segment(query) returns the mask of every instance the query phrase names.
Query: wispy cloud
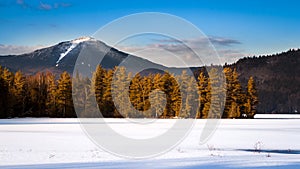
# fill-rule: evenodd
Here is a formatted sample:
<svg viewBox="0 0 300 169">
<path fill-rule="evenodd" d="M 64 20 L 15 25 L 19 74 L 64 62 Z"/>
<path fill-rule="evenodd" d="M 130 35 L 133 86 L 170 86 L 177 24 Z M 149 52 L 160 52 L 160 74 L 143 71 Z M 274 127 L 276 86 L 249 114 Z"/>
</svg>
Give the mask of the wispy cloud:
<svg viewBox="0 0 300 169">
<path fill-rule="evenodd" d="M 215 45 L 228 46 L 239 44 L 241 44 L 241 42 L 237 40 L 233 39 L 218 37 L 210 37 L 207 39 L 211 40 L 209 41 Z"/>
<path fill-rule="evenodd" d="M 72 6 L 72 4 L 68 3 L 55 3 L 54 6 L 55 10 L 56 9 L 61 7 L 64 8 Z"/>
<path fill-rule="evenodd" d="M 204 44 L 208 42 L 210 42 L 215 45 L 225 46 L 229 46 L 233 45 L 242 44 L 240 41 L 233 39 L 221 37 L 212 36 L 207 38 L 206 37 L 202 37 L 191 39 L 185 39 L 178 41 L 180 40 L 172 39 L 153 39 L 156 41 L 163 43 L 182 43 L 182 42 L 186 43 L 199 45 Z"/>
<path fill-rule="evenodd" d="M 24 46 L 12 45 L 8 45 L 0 44 L 0 55 L 11 55 L 22 54 L 32 52 L 35 50 L 45 47 L 45 46 L 40 45 L 32 46 Z"/>
<path fill-rule="evenodd" d="M 52 9 L 52 5 L 46 3 L 40 2 L 39 9 L 44 10 L 51 10 Z"/>
<path fill-rule="evenodd" d="M 72 6 L 72 4 L 63 2 L 50 3 L 46 3 L 42 1 L 37 5 L 36 3 L 36 5 L 27 3 L 27 1 L 23 0 L 16 0 L 16 4 L 20 6 L 25 9 L 29 9 L 40 10 L 49 11 L 54 9 L 65 8 Z"/>
<path fill-rule="evenodd" d="M 236 61 L 240 58 L 248 55 L 242 52 L 244 51 L 235 46 L 242 43 L 238 40 L 220 37 L 199 37 L 201 38 L 187 39 L 180 40 L 166 38 L 162 39 L 153 39 L 153 42 L 143 46 L 136 46 L 128 45 L 130 46 L 120 45 L 116 47 L 122 50 L 128 52 L 132 54 L 137 55 L 158 63 L 163 64 L 167 66 L 174 66 L 178 67 L 187 66 L 194 66 L 216 64 L 232 63 Z"/>
<path fill-rule="evenodd" d="M 17 0 L 16 3 L 20 6 L 25 9 L 30 8 L 32 8 L 30 5 L 23 0 Z"/>
</svg>

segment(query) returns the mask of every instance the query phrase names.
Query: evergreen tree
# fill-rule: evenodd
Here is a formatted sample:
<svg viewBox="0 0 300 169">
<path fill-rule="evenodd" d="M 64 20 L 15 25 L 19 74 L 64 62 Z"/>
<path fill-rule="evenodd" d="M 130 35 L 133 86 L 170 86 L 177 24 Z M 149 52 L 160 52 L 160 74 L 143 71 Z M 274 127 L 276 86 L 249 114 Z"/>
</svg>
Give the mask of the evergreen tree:
<svg viewBox="0 0 300 169">
<path fill-rule="evenodd" d="M 140 73 L 139 75 L 138 73 L 132 80 L 130 85 L 129 94 L 131 103 L 136 110 L 135 112 L 139 112 L 137 111 L 141 112 L 137 114 L 131 114 L 134 113 L 134 112 L 130 112 L 130 117 L 153 117 L 153 112 L 151 112 L 150 107 L 151 107 L 149 97 L 151 90 L 153 90 L 153 77 L 152 75 L 141 77 Z"/>
<path fill-rule="evenodd" d="M 55 77 L 52 73 L 48 72 L 46 75 L 47 87 L 47 95 L 46 106 L 46 110 L 47 114 L 51 117 L 57 117 L 60 116 L 56 113 L 58 113 L 58 96 L 57 98 L 58 93 L 57 89 L 58 89 L 56 82 Z"/>
<path fill-rule="evenodd" d="M 228 68 L 224 68 L 223 72 L 224 72 L 226 79 L 226 100 L 223 114 L 223 118 L 239 118 L 241 115 L 241 111 L 243 104 L 244 99 L 244 95 L 242 91 L 241 85 L 238 79 L 238 74 L 235 68 L 233 71 L 231 68 L 227 67 Z"/>
<path fill-rule="evenodd" d="M 179 116 L 182 118 L 191 118 L 189 117 L 195 118 L 196 116 L 196 107 L 198 107 L 197 100 L 197 83 L 193 75 L 192 76 L 188 75 L 186 71 L 182 71 L 182 73 L 178 79 L 180 86 L 180 88 L 178 92 L 182 96 L 178 96 L 181 98 L 182 102 L 180 114 Z M 178 101 L 179 103 L 181 102 L 179 101 Z"/>
<path fill-rule="evenodd" d="M 188 91 L 188 82 L 189 77 L 186 70 L 184 70 L 177 78 L 179 83 L 177 87 L 176 85 L 174 86 L 173 95 L 174 101 L 175 102 L 174 105 L 173 109 L 177 110 L 176 111 L 175 117 L 178 117 L 185 118 L 189 117 L 191 108 L 189 104 Z M 180 93 L 180 95 L 178 95 L 178 97 L 175 97 L 174 96 L 177 96 L 177 93 L 179 94 Z"/>
<path fill-rule="evenodd" d="M 142 78 L 140 74 L 136 74 L 134 78 L 131 81 L 131 83 L 129 89 L 129 93 L 130 101 L 132 105 L 136 110 L 140 111 L 144 111 L 143 98 L 146 98 L 142 96 L 144 95 L 144 93 L 142 83 L 141 85 Z M 130 112 L 130 117 L 137 117 L 142 115 L 136 114 L 132 114 L 136 112 L 138 111 L 136 111 L 134 112 Z"/>
<path fill-rule="evenodd" d="M 159 118 L 163 113 L 167 102 L 166 98 L 166 94 L 164 93 L 162 88 L 163 84 L 162 79 L 162 75 L 158 73 L 153 76 L 153 81 L 152 92 L 150 95 L 151 101 L 150 99 L 151 105 L 151 107 L 153 111 L 152 113 L 152 117 Z"/>
<path fill-rule="evenodd" d="M 166 95 L 166 106 L 162 115 L 163 118 L 171 118 L 179 115 L 182 104 L 182 102 L 179 84 L 177 82 L 175 76 L 167 72 L 161 77 L 162 85 L 161 87 L 163 91 Z"/>
<path fill-rule="evenodd" d="M 96 102 L 95 93 L 94 95 L 95 88 L 91 86 L 92 84 L 91 80 L 87 77 L 83 77 L 77 73 L 76 73 L 75 77 L 74 77 L 72 82 L 73 88 L 73 99 L 74 105 L 76 109 L 77 117 L 84 118 L 86 118 L 97 117 L 98 107 L 99 106 L 96 106 L 92 105 L 96 103 Z M 94 75 L 92 79 L 93 81 L 94 79 Z M 95 99 L 95 100 L 91 100 L 94 99 Z"/>
<path fill-rule="evenodd" d="M 197 114 L 197 118 L 207 118 L 208 112 L 207 110 L 204 110 L 205 104 L 209 109 L 209 105 L 207 105 L 210 100 L 210 97 L 208 96 L 210 91 L 209 90 L 208 83 L 208 79 L 209 78 L 205 77 L 204 72 L 201 72 L 198 77 L 198 93 L 199 99 L 198 97 L 199 105 L 198 111 Z"/>
<path fill-rule="evenodd" d="M 204 100 L 203 107 L 201 114 L 201 118 L 209 118 L 210 116 L 209 117 L 211 107 L 212 91 L 211 83 L 209 77 L 207 80 L 207 87 L 205 89 L 205 97 L 202 99 Z"/>
<path fill-rule="evenodd" d="M 226 100 L 223 114 L 223 118 L 228 118 L 230 116 L 230 112 L 232 109 L 233 97 L 232 99 L 233 91 L 233 86 L 232 84 L 233 80 L 232 69 L 229 67 L 227 67 L 223 69 L 224 74 L 226 79 Z"/>
<path fill-rule="evenodd" d="M 130 78 L 126 71 L 126 68 L 124 67 L 117 67 L 115 70 L 112 86 L 112 94 L 114 103 L 117 109 L 115 109 L 115 115 L 118 116 L 118 114 L 125 118 L 130 117 L 127 115 L 131 112 L 129 112 L 130 108 L 129 107 L 130 105 L 128 104 L 131 104 L 129 98 L 129 86 L 128 86 Z"/>
<path fill-rule="evenodd" d="M 181 101 L 183 100 L 182 97 L 184 94 L 184 93 L 180 91 L 180 87 L 179 85 L 173 76 L 171 76 L 171 85 L 169 86 L 170 90 L 170 108 L 171 106 L 170 112 L 168 116 L 169 117 L 177 117 L 175 118 L 182 117 L 188 117 L 189 115 L 189 107 L 184 107 L 187 109 L 182 110 L 183 105 L 186 105 Z M 188 104 L 187 106 L 189 106 Z"/>
<path fill-rule="evenodd" d="M 188 95 L 186 99 L 186 104 L 189 105 L 189 117 L 192 118 L 197 118 L 197 113 L 199 105 L 199 104 L 198 100 L 199 96 L 197 92 L 197 82 L 194 76 L 190 76 L 188 81 L 187 90 Z"/>
<path fill-rule="evenodd" d="M 96 93 L 95 90 L 91 84 L 92 84 L 90 79 L 86 77 L 87 78 L 81 78 L 79 83 L 80 85 L 78 89 L 81 87 L 81 99 L 83 107 L 82 109 L 83 109 L 80 115 L 80 117 L 92 118 L 93 117 L 99 117 L 99 113 L 98 115 L 99 110 L 98 108 L 101 103 L 102 107 L 104 105 L 99 101 L 102 101 L 102 98 L 99 99 L 99 98 L 95 98 L 97 97 L 95 93 Z M 99 105 L 97 106 L 93 105 L 96 103 Z M 97 99 L 98 99 L 98 101 L 97 103 Z M 99 95 L 97 96 L 99 97 Z"/>
<path fill-rule="evenodd" d="M 13 108 L 14 114 L 13 112 L 13 117 L 18 117 L 21 115 L 22 117 L 25 111 L 25 102 L 26 94 L 25 96 L 26 87 L 25 78 L 21 71 L 17 71 L 14 77 L 12 92 L 14 100 L 13 101 Z"/>
<path fill-rule="evenodd" d="M 5 103 L 5 99 L 7 96 L 7 92 L 5 88 L 5 84 L 3 83 L 5 83 L 3 77 L 3 69 L 0 65 L 0 118 L 6 118 L 7 116 L 7 115 L 4 109 Z"/>
<path fill-rule="evenodd" d="M 41 117 L 41 116 L 45 117 L 50 115 L 45 111 L 46 107 L 46 102 L 48 93 L 47 92 L 47 85 L 46 75 L 43 73 L 37 73 L 36 75 L 28 76 L 26 76 L 26 80 L 25 78 L 27 89 L 25 94 L 26 102 L 26 108 L 24 116 Z"/>
<path fill-rule="evenodd" d="M 66 72 L 63 72 L 61 75 L 59 80 L 58 81 L 57 100 L 58 107 L 59 117 L 75 117 L 76 115 L 74 114 L 72 98 L 72 87 L 70 75 Z"/>
<path fill-rule="evenodd" d="M 247 89 L 247 93 L 246 98 L 247 102 L 245 104 L 245 110 L 247 117 L 252 118 L 253 118 L 256 112 L 256 106 L 258 103 L 258 99 L 257 92 L 254 80 L 255 79 L 251 76 L 248 81 Z"/>
<path fill-rule="evenodd" d="M 232 107 L 230 111 L 230 115 L 229 118 L 240 118 L 241 116 L 241 110 L 244 103 L 244 96 L 241 85 L 239 81 L 238 76 L 239 76 L 236 70 L 237 69 L 234 69 L 232 75 L 232 96 L 231 96 L 233 101 L 231 105 Z"/>
<path fill-rule="evenodd" d="M 210 107 L 209 111 L 208 118 L 220 118 L 223 116 L 221 116 L 223 112 L 224 104 L 226 98 L 225 94 L 226 95 L 225 83 L 226 83 L 221 71 L 222 71 L 220 67 L 214 67 L 210 69 L 209 74 L 209 86 L 211 87 L 210 92 L 211 101 L 210 102 Z M 204 108 L 207 109 L 207 108 L 208 107 Z"/>
<path fill-rule="evenodd" d="M 152 75 L 148 75 L 148 76 L 143 77 L 141 83 L 140 82 L 142 89 L 142 97 L 143 113 L 143 117 L 145 117 L 150 118 L 152 115 L 150 108 L 151 107 L 150 102 L 149 95 L 150 97 L 150 92 L 152 91 L 153 85 L 152 79 Z"/>
<path fill-rule="evenodd" d="M 2 73 L 3 87 L 3 93 L 1 93 L 1 95 L 3 94 L 3 106 L 2 108 L 4 113 L 3 114 L 4 117 L 13 117 L 13 98 L 12 90 L 13 86 L 13 80 L 14 76 L 12 72 L 11 72 L 6 68 L 4 68 Z"/>
<path fill-rule="evenodd" d="M 111 87 L 113 76 L 114 70 L 108 70 L 105 74 L 105 76 L 103 80 L 103 86 L 104 90 L 103 97 L 103 102 L 104 106 L 99 108 L 104 118 L 105 117 L 121 117 L 118 115 L 116 116 L 113 114 L 115 111 L 114 103 L 112 99 Z"/>
<path fill-rule="evenodd" d="M 96 70 L 93 75 L 92 80 L 92 91 L 95 95 L 98 106 L 100 108 L 105 106 L 104 104 L 105 102 L 103 98 L 104 98 L 105 86 L 104 87 L 105 79 L 104 80 L 106 72 L 101 66 L 102 65 L 98 65 L 96 68 Z"/>
</svg>

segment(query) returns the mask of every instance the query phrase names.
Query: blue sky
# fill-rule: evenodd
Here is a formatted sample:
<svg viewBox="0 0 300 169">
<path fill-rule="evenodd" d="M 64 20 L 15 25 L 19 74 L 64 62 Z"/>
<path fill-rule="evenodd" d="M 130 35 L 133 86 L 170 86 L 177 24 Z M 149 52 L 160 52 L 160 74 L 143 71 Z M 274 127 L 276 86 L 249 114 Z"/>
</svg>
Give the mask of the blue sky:
<svg viewBox="0 0 300 169">
<path fill-rule="evenodd" d="M 14 51 L 20 52 L 44 46 L 52 45 L 62 41 L 73 39 L 82 36 L 90 36 L 101 27 L 117 18 L 130 14 L 141 12 L 158 12 L 169 13 L 183 18 L 189 21 L 195 25 L 210 37 L 216 37 L 234 41 L 240 43 L 235 43 L 219 48 L 239 52 L 242 56 L 274 53 L 284 51 L 290 48 L 299 48 L 300 44 L 300 15 L 299 8 L 300 2 L 296 0 L 287 0 L 283 1 L 269 0 L 254 0 L 250 1 L 232 0 L 224 0 L 195 1 L 187 0 L 179 1 L 175 0 L 165 1 L 160 0 L 142 1 L 138 0 L 124 1 L 91 1 L 51 0 L 0 0 L 0 55 Z"/>
</svg>

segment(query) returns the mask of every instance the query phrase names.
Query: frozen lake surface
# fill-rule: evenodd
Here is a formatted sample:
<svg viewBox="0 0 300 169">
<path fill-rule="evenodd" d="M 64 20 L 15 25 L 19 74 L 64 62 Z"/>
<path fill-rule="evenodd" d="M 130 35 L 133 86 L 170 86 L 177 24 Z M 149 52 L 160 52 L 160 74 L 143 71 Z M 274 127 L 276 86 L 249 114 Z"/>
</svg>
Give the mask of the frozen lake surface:
<svg viewBox="0 0 300 169">
<path fill-rule="evenodd" d="M 180 144 L 170 151 L 162 155 L 150 159 L 136 160 L 120 158 L 109 153 L 96 146 L 86 135 L 82 129 L 77 119 L 23 118 L 25 119 L 0 119 L 0 168 L 95 168 L 186 168 L 190 169 L 207 168 L 248 168 L 255 169 L 274 168 L 279 169 L 300 168 L 300 119 L 270 119 L 228 120 L 220 120 L 220 124 L 212 137 L 205 144 L 199 145 L 199 138 L 206 120 L 197 120 L 195 126 L 186 138 Z M 160 120 L 159 125 L 153 126 L 151 129 L 135 131 L 134 123 L 126 119 L 106 119 L 106 121 L 113 129 L 127 131 L 133 138 L 138 137 L 147 137 L 167 131 L 166 127 L 172 125 L 176 119 Z"/>
</svg>

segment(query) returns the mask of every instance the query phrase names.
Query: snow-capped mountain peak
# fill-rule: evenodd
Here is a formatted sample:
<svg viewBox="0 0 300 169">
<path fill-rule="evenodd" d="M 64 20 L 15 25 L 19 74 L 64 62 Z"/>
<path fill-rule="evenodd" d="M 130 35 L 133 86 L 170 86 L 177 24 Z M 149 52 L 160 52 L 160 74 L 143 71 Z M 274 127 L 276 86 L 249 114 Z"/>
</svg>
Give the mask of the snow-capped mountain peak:
<svg viewBox="0 0 300 169">
<path fill-rule="evenodd" d="M 79 44 L 79 43 L 92 40 L 96 40 L 94 38 L 90 37 L 82 36 L 84 37 L 80 37 L 71 41 L 71 43 L 75 44 Z"/>
<path fill-rule="evenodd" d="M 83 36 L 85 37 L 80 37 L 76 39 L 70 41 L 71 45 L 70 46 L 65 52 L 61 53 L 59 58 L 56 62 L 56 67 L 59 66 L 59 62 L 70 52 L 79 44 L 86 41 L 93 41 L 97 40 L 91 37 L 89 37 Z"/>
</svg>

